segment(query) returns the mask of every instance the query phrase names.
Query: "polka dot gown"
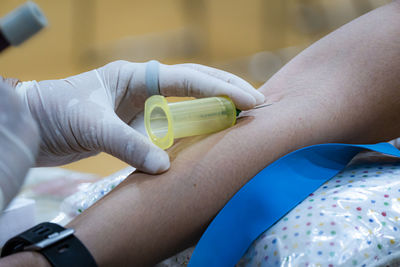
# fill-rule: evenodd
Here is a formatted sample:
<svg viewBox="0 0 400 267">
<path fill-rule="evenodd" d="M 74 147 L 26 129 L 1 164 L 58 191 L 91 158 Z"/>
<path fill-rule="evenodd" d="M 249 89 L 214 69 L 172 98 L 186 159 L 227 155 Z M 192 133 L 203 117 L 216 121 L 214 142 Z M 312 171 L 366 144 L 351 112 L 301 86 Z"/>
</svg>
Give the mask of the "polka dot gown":
<svg viewBox="0 0 400 267">
<path fill-rule="evenodd" d="M 340 266 L 369 266 L 384 264 L 400 255 L 400 161 L 390 163 L 374 162 L 353 164 L 327 182 L 279 221 L 254 241 L 237 266 L 302 266 L 306 267 L 319 266 L 333 267 Z"/>
</svg>

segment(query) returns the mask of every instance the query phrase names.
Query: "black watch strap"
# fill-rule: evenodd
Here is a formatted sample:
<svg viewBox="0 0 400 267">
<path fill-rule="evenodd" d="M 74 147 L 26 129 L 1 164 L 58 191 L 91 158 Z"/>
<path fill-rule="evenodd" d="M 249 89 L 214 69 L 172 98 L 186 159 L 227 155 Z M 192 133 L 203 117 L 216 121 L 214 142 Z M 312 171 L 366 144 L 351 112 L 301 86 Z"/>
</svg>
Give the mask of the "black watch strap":
<svg viewBox="0 0 400 267">
<path fill-rule="evenodd" d="M 78 267 L 82 266 L 89 267 L 95 267 L 97 265 L 91 254 L 78 238 L 73 235 L 74 229 L 67 229 L 59 225 L 52 223 L 46 222 L 37 225 L 34 227 L 14 237 L 7 241 L 2 250 L 1 257 L 3 257 L 15 253 L 25 251 L 36 251 L 45 256 L 52 266 L 59 267 L 68 267 L 73 266 Z"/>
</svg>

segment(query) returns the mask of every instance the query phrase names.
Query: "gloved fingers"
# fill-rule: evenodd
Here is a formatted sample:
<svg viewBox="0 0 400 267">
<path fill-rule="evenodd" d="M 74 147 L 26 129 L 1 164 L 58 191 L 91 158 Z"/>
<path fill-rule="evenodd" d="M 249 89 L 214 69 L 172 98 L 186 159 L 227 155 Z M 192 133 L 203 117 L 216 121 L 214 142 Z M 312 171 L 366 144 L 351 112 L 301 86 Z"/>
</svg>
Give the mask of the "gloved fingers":
<svg viewBox="0 0 400 267">
<path fill-rule="evenodd" d="M 205 97 L 225 95 L 231 98 L 238 108 L 244 110 L 250 109 L 264 101 L 263 95 L 255 90 L 252 86 L 234 75 L 223 71 L 199 65 L 188 65 L 184 66 L 176 65 L 152 64 L 152 62 L 142 63 L 134 63 L 117 61 L 98 69 L 101 77 L 103 77 L 104 83 L 107 88 L 113 88 L 116 94 L 115 99 L 117 112 L 124 121 L 129 121 L 137 112 L 137 108 L 143 108 L 144 100 L 150 95 L 159 93 L 166 96 L 182 96 Z M 126 118 L 121 115 L 128 115 Z"/>
<path fill-rule="evenodd" d="M 116 116 L 113 119 L 105 120 L 100 125 L 101 129 L 100 131 L 99 141 L 100 149 L 122 160 L 141 171 L 152 174 L 160 173 L 168 170 L 170 166 L 169 157 L 166 152 L 155 145 L 143 135 L 130 127 Z"/>
<path fill-rule="evenodd" d="M 76 152 L 68 151 L 68 153 L 64 152 L 61 156 L 53 152 L 45 151 L 41 150 L 36 160 L 36 167 L 50 167 L 63 165 L 67 164 L 86 158 L 94 156 L 101 152 L 97 151 L 82 151 Z"/>
<path fill-rule="evenodd" d="M 231 98 L 237 107 L 242 110 L 247 110 L 253 108 L 256 104 L 256 98 L 250 93 L 235 85 L 214 77 L 214 76 L 186 67 L 178 66 L 172 66 L 160 64 L 159 75 L 160 94 L 167 96 L 181 96 L 204 97 L 218 96 L 225 95 Z"/>
<path fill-rule="evenodd" d="M 183 64 L 178 64 L 178 66 L 186 67 L 207 74 L 231 84 L 236 86 L 251 94 L 256 100 L 256 105 L 260 105 L 260 104 L 264 103 L 265 99 L 264 95 L 256 90 L 253 86 L 241 78 L 231 73 L 204 65 L 189 63 L 185 63 Z"/>
<path fill-rule="evenodd" d="M 138 132 L 144 136 L 148 137 L 145 127 L 144 118 L 144 111 L 143 111 L 139 113 L 127 124 Z"/>
<path fill-rule="evenodd" d="M 143 110 L 145 101 L 149 97 L 148 90 L 146 86 L 146 69 L 147 63 L 135 63 L 127 61 L 117 60 L 97 69 L 96 70 L 102 82 L 114 100 L 114 110 L 124 122 L 128 122 L 133 119 L 137 114 Z M 158 71 L 156 76 L 151 78 L 153 80 L 158 80 Z M 158 93 L 158 87 L 157 89 L 157 95 Z"/>
</svg>

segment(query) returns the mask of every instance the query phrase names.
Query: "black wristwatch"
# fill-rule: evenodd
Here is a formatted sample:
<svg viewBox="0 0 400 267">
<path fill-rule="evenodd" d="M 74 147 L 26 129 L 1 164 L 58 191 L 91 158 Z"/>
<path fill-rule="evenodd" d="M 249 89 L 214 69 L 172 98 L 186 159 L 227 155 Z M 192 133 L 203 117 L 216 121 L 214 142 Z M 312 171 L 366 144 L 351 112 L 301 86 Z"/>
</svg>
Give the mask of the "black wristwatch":
<svg viewBox="0 0 400 267">
<path fill-rule="evenodd" d="M 30 229 L 8 240 L 4 246 L 1 253 L 1 257 L 4 257 L 14 253 L 25 251 L 35 251 L 41 253 L 50 263 L 53 267 L 81 267 L 97 267 L 95 260 L 87 249 L 78 238 L 74 236 L 74 229 L 67 229 L 55 223 L 46 222 L 37 225 Z"/>
</svg>

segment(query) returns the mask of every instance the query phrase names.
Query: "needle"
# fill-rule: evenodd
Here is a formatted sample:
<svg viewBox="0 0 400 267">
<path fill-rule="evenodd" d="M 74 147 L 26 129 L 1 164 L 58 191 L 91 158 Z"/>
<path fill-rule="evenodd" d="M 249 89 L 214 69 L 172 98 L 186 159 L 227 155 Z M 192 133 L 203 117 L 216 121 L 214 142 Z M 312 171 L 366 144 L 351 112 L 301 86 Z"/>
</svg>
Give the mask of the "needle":
<svg viewBox="0 0 400 267">
<path fill-rule="evenodd" d="M 263 104 L 255 107 L 252 109 L 257 109 L 272 105 L 272 103 L 268 104 Z"/>
<path fill-rule="evenodd" d="M 253 109 L 257 109 L 272 105 L 272 103 L 268 104 L 262 104 L 253 108 Z M 238 109 L 236 109 L 236 116 L 238 117 L 239 115 L 242 111 Z"/>
</svg>

